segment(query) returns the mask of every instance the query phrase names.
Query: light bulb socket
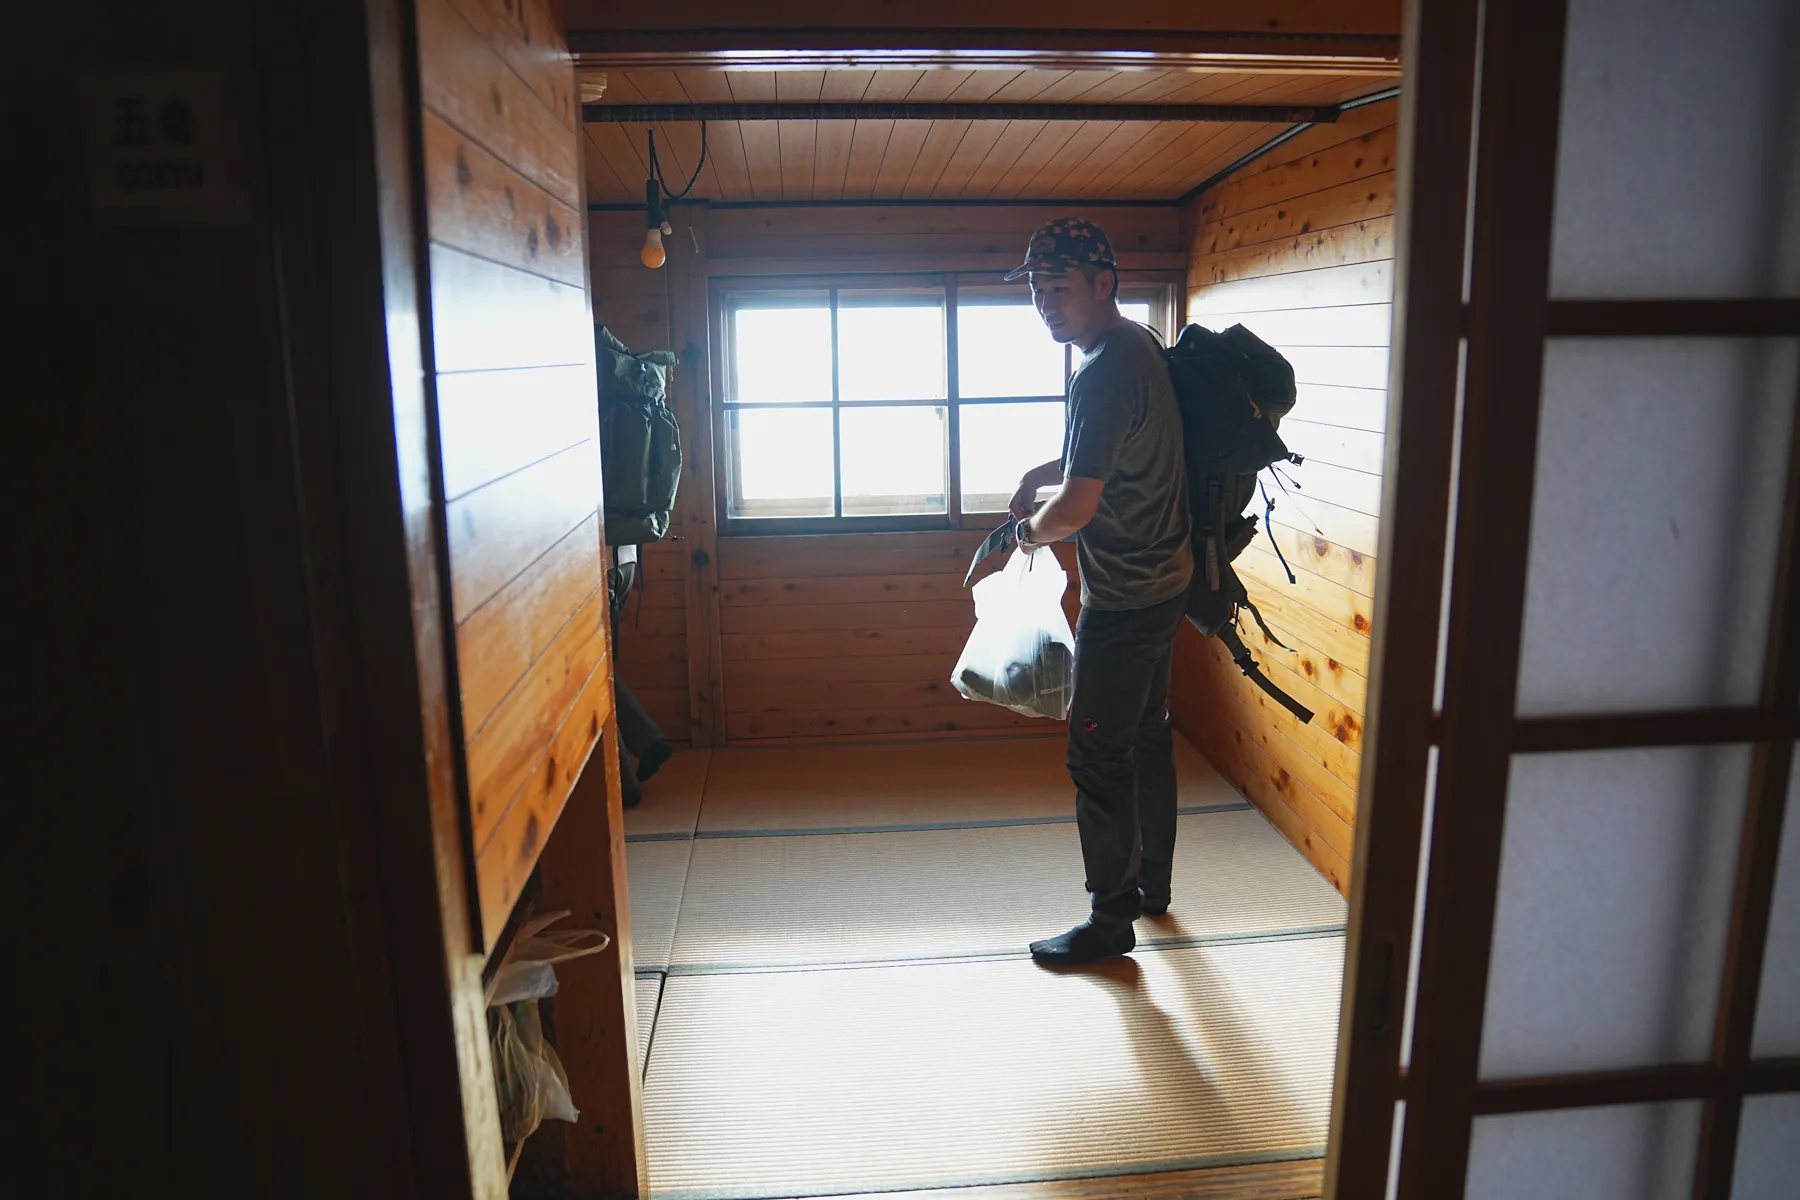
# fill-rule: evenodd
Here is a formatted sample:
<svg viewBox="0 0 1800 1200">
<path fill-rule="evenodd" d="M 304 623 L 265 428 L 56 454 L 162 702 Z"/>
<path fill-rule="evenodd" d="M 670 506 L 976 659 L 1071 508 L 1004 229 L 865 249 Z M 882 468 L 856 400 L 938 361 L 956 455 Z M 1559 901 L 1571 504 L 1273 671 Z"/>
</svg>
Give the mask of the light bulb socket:
<svg viewBox="0 0 1800 1200">
<path fill-rule="evenodd" d="M 655 178 L 647 179 L 645 187 L 647 216 L 647 228 L 659 229 L 667 225 L 660 185 Z"/>
</svg>

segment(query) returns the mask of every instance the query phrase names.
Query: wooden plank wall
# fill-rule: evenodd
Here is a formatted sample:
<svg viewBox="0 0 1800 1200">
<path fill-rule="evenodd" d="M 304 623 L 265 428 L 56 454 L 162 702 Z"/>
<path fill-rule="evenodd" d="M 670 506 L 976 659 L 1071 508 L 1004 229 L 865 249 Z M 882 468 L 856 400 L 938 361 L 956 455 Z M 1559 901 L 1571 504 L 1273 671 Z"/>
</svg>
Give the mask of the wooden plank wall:
<svg viewBox="0 0 1800 1200">
<path fill-rule="evenodd" d="M 697 729 L 686 716 L 707 711 L 715 741 L 873 737 L 1020 730 L 1054 731 L 1058 727 L 964 700 L 950 687 L 949 676 L 975 617 L 961 577 L 985 530 L 860 536 L 721 538 L 707 551 L 697 521 L 713 507 L 709 460 L 687 474 L 674 532 L 684 539 L 646 548 L 647 586 L 621 619 L 618 672 L 672 736 Z M 1001 274 L 1017 264 L 1031 229 L 1066 209 L 1010 204 L 986 207 L 676 208 L 668 266 L 651 272 L 636 261 L 643 236 L 642 212 L 590 213 L 595 314 L 635 349 L 672 348 L 685 355 L 673 390 L 690 456 L 709 402 L 704 293 L 707 280 L 749 275 L 978 270 Z M 1165 270 L 1184 261 L 1176 209 L 1146 206 L 1072 210 L 1102 222 L 1129 267 Z M 1072 621 L 1079 610 L 1072 557 L 1066 558 L 1072 586 L 1065 602 Z"/>
<path fill-rule="evenodd" d="M 537 0 L 421 0 L 417 6 L 436 395 L 463 732 L 483 935 L 491 947 L 506 923 L 573 786 L 613 709 L 599 507 L 600 485 L 592 337 L 580 216 L 585 206 L 573 72 L 558 26 Z"/>
<path fill-rule="evenodd" d="M 1244 638 L 1269 676 L 1318 714 L 1304 727 L 1242 677 L 1218 643 L 1184 628 L 1179 644 L 1173 709 L 1176 723 L 1342 892 L 1348 889 L 1368 666 L 1391 321 L 1396 103 L 1388 102 L 1356 111 L 1338 125 L 1316 128 L 1190 204 L 1189 320 L 1217 328 L 1240 322 L 1284 352 L 1296 367 L 1300 402 L 1281 430 L 1290 447 L 1308 460 L 1290 473 L 1302 489 L 1294 498 L 1279 497 L 1272 530 L 1299 582 L 1289 584 L 1268 539 L 1261 536 L 1237 563 L 1246 588 L 1289 651 L 1273 646 L 1248 621 Z"/>
<path fill-rule="evenodd" d="M 949 681 L 957 659 L 975 624 L 974 603 L 961 581 L 984 531 L 864 536 L 730 538 L 721 547 L 721 620 L 726 731 L 731 741 L 962 732 L 1059 731 L 1063 726 L 961 698 Z M 1064 607 L 1072 623 L 1078 615 L 1078 583 L 1069 547 L 1057 547 L 1069 584 Z"/>
</svg>

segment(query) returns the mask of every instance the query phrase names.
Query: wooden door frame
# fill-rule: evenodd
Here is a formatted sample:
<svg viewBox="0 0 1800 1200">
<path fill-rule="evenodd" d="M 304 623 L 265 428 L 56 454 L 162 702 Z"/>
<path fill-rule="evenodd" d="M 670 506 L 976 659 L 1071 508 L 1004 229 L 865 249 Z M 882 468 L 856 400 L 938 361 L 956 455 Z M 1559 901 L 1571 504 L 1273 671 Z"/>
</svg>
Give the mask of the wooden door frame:
<svg viewBox="0 0 1800 1200">
<path fill-rule="evenodd" d="M 1744 1096 L 1800 1090 L 1800 1059 L 1752 1062 L 1750 1051 L 1794 741 L 1800 734 L 1800 583 L 1795 574 L 1800 530 L 1800 421 L 1790 448 L 1762 692 L 1756 705 L 1684 711 L 1518 718 L 1515 709 L 1530 525 L 1510 515 L 1531 510 L 1544 350 L 1548 337 L 1800 337 L 1800 301 L 1789 299 L 1627 301 L 1550 299 L 1548 286 L 1566 0 L 1532 0 L 1480 10 L 1474 0 L 1411 1 L 1408 8 L 1394 361 L 1375 648 L 1352 899 L 1346 983 L 1326 1196 L 1382 1197 L 1387 1186 L 1396 1100 L 1408 1101 L 1398 1158 L 1398 1196 L 1450 1200 L 1463 1194 L 1475 1116 L 1686 1099 L 1704 1102 L 1693 1194 L 1699 1200 L 1729 1197 Z M 1706 1062 L 1480 1081 L 1478 1071 L 1510 762 L 1515 753 L 1728 743 L 1750 744 L 1752 764 L 1711 1053 Z M 1426 802 L 1428 754 L 1439 753 L 1420 929 L 1415 1045 L 1430 1048 L 1401 1071 L 1401 1011 L 1406 992 Z M 1456 454 L 1455 542 L 1481 551 L 1454 557 L 1450 578 L 1442 713 L 1432 711 L 1452 451 Z M 1471 136 L 1479 11 L 1480 137 Z M 1460 414 L 1453 367 L 1466 345 Z M 1461 193 L 1474 144 L 1473 194 Z"/>
</svg>

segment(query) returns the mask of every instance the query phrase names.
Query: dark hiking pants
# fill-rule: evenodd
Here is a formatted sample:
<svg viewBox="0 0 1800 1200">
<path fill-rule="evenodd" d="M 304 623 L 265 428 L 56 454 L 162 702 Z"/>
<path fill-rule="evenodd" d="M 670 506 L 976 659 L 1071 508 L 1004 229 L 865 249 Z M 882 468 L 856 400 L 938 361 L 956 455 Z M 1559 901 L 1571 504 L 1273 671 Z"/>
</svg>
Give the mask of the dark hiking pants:
<svg viewBox="0 0 1800 1200">
<path fill-rule="evenodd" d="M 1108 612 L 1083 610 L 1078 623 L 1067 760 L 1077 792 L 1076 815 L 1094 923 L 1112 930 L 1124 929 L 1140 914 L 1144 899 L 1159 905 L 1168 899 L 1176 828 L 1176 785 L 1173 761 L 1173 737 L 1167 708 L 1174 640 L 1186 610 L 1186 595 L 1146 609 Z"/>
<path fill-rule="evenodd" d="M 622 680 L 614 679 L 618 731 L 622 751 L 620 755 L 621 791 L 627 797 L 638 794 L 641 790 L 633 762 L 657 742 L 664 740 L 664 736 L 652 718 Z"/>
</svg>

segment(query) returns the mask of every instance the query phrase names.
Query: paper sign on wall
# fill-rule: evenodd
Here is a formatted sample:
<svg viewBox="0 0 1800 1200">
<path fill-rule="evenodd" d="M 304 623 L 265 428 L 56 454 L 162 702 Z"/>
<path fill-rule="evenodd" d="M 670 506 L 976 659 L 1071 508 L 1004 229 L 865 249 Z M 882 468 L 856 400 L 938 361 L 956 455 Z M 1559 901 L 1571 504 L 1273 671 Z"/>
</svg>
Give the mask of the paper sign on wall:
<svg viewBox="0 0 1800 1200">
<path fill-rule="evenodd" d="M 90 195 L 96 217 L 110 224 L 150 224 L 235 222 L 249 219 L 250 201 L 242 123 L 229 105 L 223 72 L 130 70 L 84 72 L 80 80 L 88 149 Z"/>
</svg>

